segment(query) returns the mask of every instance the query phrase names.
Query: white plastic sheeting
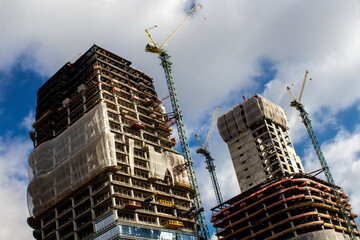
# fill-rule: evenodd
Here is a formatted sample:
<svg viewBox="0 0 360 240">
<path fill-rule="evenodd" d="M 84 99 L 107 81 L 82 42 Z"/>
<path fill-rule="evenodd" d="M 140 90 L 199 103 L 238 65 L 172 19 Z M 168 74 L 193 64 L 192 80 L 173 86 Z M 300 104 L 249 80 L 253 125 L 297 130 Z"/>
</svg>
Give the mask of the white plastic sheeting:
<svg viewBox="0 0 360 240">
<path fill-rule="evenodd" d="M 28 162 L 30 182 L 28 188 L 28 202 L 30 214 L 35 215 L 48 206 L 57 199 L 76 187 L 89 177 L 104 167 L 116 165 L 115 147 L 114 134 L 110 132 L 107 113 L 105 104 L 101 103 L 93 109 L 84 115 L 69 128 L 54 139 L 43 143 L 36 148 L 30 155 Z"/>
<path fill-rule="evenodd" d="M 247 128 L 252 126 L 257 123 L 264 121 L 264 119 L 268 119 L 278 124 L 288 130 L 288 121 L 286 115 L 284 111 L 281 107 L 276 105 L 268 100 L 264 98 L 259 95 L 255 95 L 242 103 L 236 106 L 230 111 L 224 114 L 218 118 L 218 122 L 217 124 L 220 134 L 224 141 L 227 141 L 234 137 L 239 135 L 239 133 L 244 132 Z"/>
<path fill-rule="evenodd" d="M 174 179 L 175 183 L 181 183 L 186 185 L 190 185 L 188 176 L 188 172 L 186 170 L 178 172 L 174 171 L 174 175 L 175 177 Z M 185 161 L 184 157 L 178 154 L 168 153 L 168 154 L 172 155 L 174 160 L 173 167 L 181 166 L 185 165 Z"/>
<path fill-rule="evenodd" d="M 178 172 L 172 170 L 176 167 L 185 164 L 184 157 L 179 154 L 168 152 L 160 153 L 155 151 L 153 146 L 149 145 L 148 147 L 149 151 L 149 159 L 150 175 L 160 179 L 164 180 L 166 172 L 168 171 L 172 178 L 174 182 L 172 183 L 178 183 L 189 184 L 188 176 L 186 171 Z"/>
<path fill-rule="evenodd" d="M 149 153 L 149 159 L 150 175 L 157 178 L 164 180 L 166 171 L 168 169 L 173 179 L 172 170 L 170 159 L 167 159 L 166 155 L 162 153 L 159 153 L 155 151 L 153 146 L 149 145 L 148 147 Z"/>
<path fill-rule="evenodd" d="M 265 98 L 261 97 L 262 96 L 257 95 L 259 100 L 259 104 L 262 111 L 266 119 L 269 119 L 278 124 L 287 130 L 289 129 L 288 120 L 286 115 L 283 109 L 279 106 L 273 103 Z"/>
</svg>

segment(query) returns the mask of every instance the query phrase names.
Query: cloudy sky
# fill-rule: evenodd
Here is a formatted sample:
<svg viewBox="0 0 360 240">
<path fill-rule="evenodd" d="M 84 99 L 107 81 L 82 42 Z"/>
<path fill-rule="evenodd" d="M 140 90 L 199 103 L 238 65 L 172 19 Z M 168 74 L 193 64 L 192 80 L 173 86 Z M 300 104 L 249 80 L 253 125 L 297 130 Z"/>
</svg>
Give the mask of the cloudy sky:
<svg viewBox="0 0 360 240">
<path fill-rule="evenodd" d="M 198 11 L 168 43 L 166 48 L 171 56 L 174 77 L 192 150 L 192 156 L 196 164 L 196 171 L 207 216 L 211 216 L 208 210 L 216 204 L 209 176 L 201 156 L 197 156 L 194 135 L 211 117 L 217 106 L 222 114 L 242 101 L 242 96 L 249 97 L 255 94 L 260 94 L 284 108 L 290 121 L 290 133 L 298 154 L 302 159 L 308 172 L 320 168 L 305 129 L 296 110 L 290 108 L 286 86 L 291 86 L 297 97 L 305 69 L 309 70 L 309 75 L 313 80 L 307 82 L 303 97 L 303 102 L 312 119 L 317 136 L 336 182 L 350 195 L 354 213 L 360 213 L 360 98 L 360 4 L 358 0 L 236 0 L 204 0 L 202 9 Z M 32 239 L 31 229 L 27 225 L 26 187 L 28 183 L 27 170 L 27 158 L 32 149 L 32 144 L 28 136 L 35 114 L 37 89 L 66 62 L 75 60 L 95 43 L 131 61 L 135 67 L 147 73 L 154 78 L 155 85 L 160 97 L 168 96 L 164 73 L 157 56 L 144 51 L 146 41 L 144 29 L 157 24 L 158 28 L 151 30 L 156 41 L 161 42 L 167 35 L 184 17 L 192 2 L 185 0 L 130 0 L 77 1 L 63 0 L 14 0 L 10 1 L 0 0 L 1 35 L 0 40 L 0 185 L 0 239 Z M 215 128 L 209 148 L 215 160 L 220 186 L 225 200 L 240 192 L 226 145 Z M 171 105 L 167 102 L 168 112 Z"/>
</svg>

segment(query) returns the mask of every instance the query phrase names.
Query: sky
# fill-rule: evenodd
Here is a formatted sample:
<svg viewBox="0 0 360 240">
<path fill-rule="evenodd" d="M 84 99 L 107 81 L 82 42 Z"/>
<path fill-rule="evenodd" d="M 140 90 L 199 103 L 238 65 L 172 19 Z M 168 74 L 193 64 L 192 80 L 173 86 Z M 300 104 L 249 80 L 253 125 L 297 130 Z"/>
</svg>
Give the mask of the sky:
<svg viewBox="0 0 360 240">
<path fill-rule="evenodd" d="M 305 129 L 296 110 L 289 106 L 290 99 L 285 86 L 291 86 L 293 93 L 298 96 L 305 69 L 313 80 L 306 83 L 302 101 L 312 120 L 313 126 L 336 183 L 341 186 L 350 197 L 354 213 L 360 214 L 360 92 L 360 0 L 241 0 L 202 0 L 203 7 L 194 14 L 165 46 L 173 63 L 173 74 L 183 114 L 202 198 L 208 219 L 211 214 L 209 210 L 216 203 L 209 175 L 202 157 L 196 154 L 197 145 L 194 135 L 212 116 L 216 108 L 223 114 L 242 101 L 242 96 L 248 98 L 258 93 L 284 108 L 289 119 L 291 138 L 307 172 L 319 169 L 319 164 Z M 144 52 L 146 43 L 145 28 L 158 24 L 151 32 L 157 42 L 161 42 L 185 16 L 193 2 L 185 0 L 130 0 L 77 1 L 63 0 L 16 0 L 10 1 L 0 0 L 0 84 L 0 206 L 0 226 L 0 239 L 32 239 L 32 231 L 25 221 L 28 216 L 26 194 L 28 181 L 27 158 L 33 147 L 28 133 L 34 120 L 36 105 L 36 95 L 38 88 L 68 61 L 74 61 L 91 47 L 94 43 L 132 62 L 134 67 L 152 76 L 160 99 L 168 95 L 164 72 L 156 55 Z M 215 128 L 208 148 L 215 160 L 216 172 L 224 200 L 240 193 L 228 149 Z M 169 98 L 165 105 L 170 113 Z M 209 223 L 210 232 L 214 231 Z"/>
</svg>

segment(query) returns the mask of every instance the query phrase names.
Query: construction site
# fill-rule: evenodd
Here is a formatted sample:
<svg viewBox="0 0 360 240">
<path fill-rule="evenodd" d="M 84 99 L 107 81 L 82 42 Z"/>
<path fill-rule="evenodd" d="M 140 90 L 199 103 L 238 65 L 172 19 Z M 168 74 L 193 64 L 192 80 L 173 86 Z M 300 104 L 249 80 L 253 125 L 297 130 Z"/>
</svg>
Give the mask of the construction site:
<svg viewBox="0 0 360 240">
<path fill-rule="evenodd" d="M 340 187 L 305 173 L 300 158 L 297 156 L 288 133 L 289 128 L 288 121 L 283 109 L 259 95 L 255 95 L 241 103 L 225 114 L 219 117 L 218 122 L 219 133 L 228 146 L 238 180 L 242 193 L 226 201 L 211 209 L 213 212 L 211 221 L 216 229 L 216 235 L 221 239 L 292 239 L 296 240 L 315 239 L 323 240 L 328 239 L 359 239 L 359 229 L 355 221 L 357 215 L 352 212 L 346 195 Z"/>
<path fill-rule="evenodd" d="M 315 136 L 309 116 L 300 102 L 307 76 L 306 71 L 299 98 L 295 98 L 290 89 L 291 105 L 299 111 L 322 168 L 312 173 L 306 173 L 293 145 L 288 131 L 290 127 L 284 109 L 257 94 L 243 101 L 219 117 L 216 108 L 205 145 L 196 137 L 200 146 L 196 153 L 204 155 L 216 197 L 211 209 L 204 209 L 188 142 L 179 101 L 174 82 L 169 54 L 162 48 L 201 4 L 197 4 L 177 27 L 161 44 L 157 44 L 149 32 L 150 28 L 145 30 L 148 41 L 145 51 L 159 55 L 165 74 L 172 110 L 167 112 L 154 87 L 154 80 L 147 74 L 133 67 L 130 61 L 98 46 L 94 45 L 74 62 L 67 62 L 38 90 L 35 121 L 30 136 L 35 148 L 28 158 L 29 182 L 27 191 L 30 216 L 27 221 L 33 232 L 33 237 L 38 240 L 101 240 L 114 239 L 209 240 L 215 238 L 237 240 L 289 239 L 298 240 L 359 240 L 360 234 L 356 221 L 357 216 L 352 210 L 348 197 L 341 187 L 336 185 Z M 241 193 L 228 199 L 223 199 L 216 174 L 214 161 L 207 147 L 216 122 L 221 137 L 228 147 Z M 212 211 L 210 222 L 215 232 L 212 238 L 205 216 L 205 211 Z M 176 123 L 178 139 L 174 137 L 172 128 Z M 326 180 L 315 177 L 320 173 L 324 173 Z"/>
</svg>

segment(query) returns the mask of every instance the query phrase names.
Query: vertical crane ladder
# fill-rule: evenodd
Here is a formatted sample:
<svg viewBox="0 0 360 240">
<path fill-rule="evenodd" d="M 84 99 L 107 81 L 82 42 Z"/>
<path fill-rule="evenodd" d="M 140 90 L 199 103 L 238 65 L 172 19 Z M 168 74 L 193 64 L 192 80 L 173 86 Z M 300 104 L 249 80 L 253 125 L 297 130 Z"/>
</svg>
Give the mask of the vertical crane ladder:
<svg viewBox="0 0 360 240">
<path fill-rule="evenodd" d="M 195 174 L 193 161 L 191 157 L 190 150 L 186 134 L 181 110 L 175 86 L 172 74 L 172 69 L 170 59 L 170 57 L 164 49 L 159 56 L 161 61 L 161 65 L 164 69 L 172 106 L 175 116 L 178 133 L 182 150 L 183 155 L 187 162 L 187 169 L 190 181 L 195 190 L 195 197 L 194 199 L 197 209 L 199 209 L 203 206 L 201 201 L 199 188 L 197 183 Z M 205 239 L 210 239 L 209 231 L 207 226 L 204 212 L 200 212 L 198 219 L 200 227 L 199 231 Z"/>
<path fill-rule="evenodd" d="M 210 128 L 208 134 L 205 145 L 202 145 L 201 141 L 198 134 L 194 134 L 197 139 L 198 143 L 200 147 L 196 152 L 205 156 L 205 163 L 207 164 L 206 168 L 207 168 L 210 174 L 211 179 L 215 194 L 216 199 L 219 206 L 223 201 L 223 200 L 216 174 L 215 169 L 214 160 L 211 156 L 209 151 L 207 149 L 208 144 L 209 144 L 212 133 L 216 119 L 219 109 L 217 108 L 214 114 Z"/>
<path fill-rule="evenodd" d="M 215 193 L 218 205 L 220 205 L 223 201 L 222 195 L 220 189 L 215 170 L 214 160 L 207 151 L 207 154 L 205 154 L 206 159 L 205 161 L 207 165 L 206 169 L 207 168 L 210 174 L 211 179 Z"/>
</svg>

